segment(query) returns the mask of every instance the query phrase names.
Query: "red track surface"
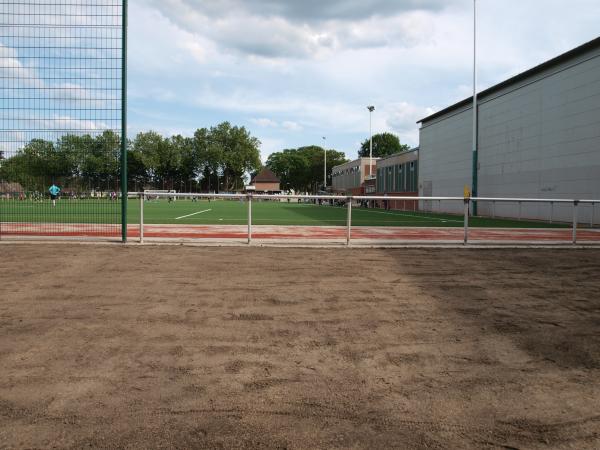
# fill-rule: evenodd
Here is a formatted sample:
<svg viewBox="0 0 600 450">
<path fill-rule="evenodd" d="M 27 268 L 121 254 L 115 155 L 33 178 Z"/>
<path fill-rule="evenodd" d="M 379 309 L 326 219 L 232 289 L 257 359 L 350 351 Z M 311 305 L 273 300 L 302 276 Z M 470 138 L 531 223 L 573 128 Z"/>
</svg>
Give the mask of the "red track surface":
<svg viewBox="0 0 600 450">
<path fill-rule="evenodd" d="M 353 227 L 352 232 L 352 240 L 395 241 L 407 243 L 414 242 L 463 242 L 463 228 L 378 227 Z M 88 224 L 59 224 L 3 223 L 0 227 L 0 237 L 19 237 L 87 237 L 120 238 L 120 225 L 102 225 L 102 229 L 95 230 Z M 144 230 L 144 238 L 153 240 L 198 239 L 226 240 L 231 239 L 243 240 L 247 238 L 247 226 L 231 225 L 145 225 Z M 468 241 L 482 243 L 491 242 L 548 243 L 552 242 L 570 243 L 572 239 L 572 229 L 542 229 L 470 228 Z M 257 240 L 263 239 L 274 240 L 335 240 L 344 241 L 346 237 L 346 227 L 306 226 L 261 226 L 253 226 L 252 239 Z M 600 243 L 600 230 L 579 229 L 577 233 L 578 242 Z M 129 237 L 135 239 L 139 237 L 139 227 L 131 224 L 128 228 Z"/>
</svg>

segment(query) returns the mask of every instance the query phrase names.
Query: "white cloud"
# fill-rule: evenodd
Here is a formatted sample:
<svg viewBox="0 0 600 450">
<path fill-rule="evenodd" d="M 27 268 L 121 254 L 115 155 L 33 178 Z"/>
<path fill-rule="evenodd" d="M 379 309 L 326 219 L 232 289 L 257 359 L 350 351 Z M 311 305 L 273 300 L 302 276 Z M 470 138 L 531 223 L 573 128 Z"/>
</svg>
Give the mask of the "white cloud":
<svg viewBox="0 0 600 450">
<path fill-rule="evenodd" d="M 278 126 L 277 122 L 267 118 L 260 118 L 256 119 L 251 119 L 251 122 L 261 127 L 276 127 Z"/>
<path fill-rule="evenodd" d="M 281 125 L 281 126 L 287 130 L 292 131 L 300 131 L 302 130 L 302 126 L 297 123 L 293 121 L 283 121 Z"/>
<path fill-rule="evenodd" d="M 291 147 L 319 142 L 324 134 L 333 145 L 351 154 L 370 129 L 366 104 L 375 104 L 377 108 L 373 116 L 373 132 L 392 131 L 409 145 L 418 145 L 418 127 L 415 122 L 434 111 L 470 95 L 472 55 L 472 2 L 464 0 L 441 1 L 397 0 L 334 0 L 330 2 L 282 0 L 132 0 L 130 19 L 130 97 L 137 124 L 159 125 L 167 130 L 210 126 L 222 120 L 252 125 L 252 131 L 264 142 L 263 149 Z M 501 2 L 479 1 L 479 58 L 480 90 L 597 36 L 597 20 L 600 15 L 600 3 L 595 0 L 574 0 L 567 9 L 562 0 L 508 0 Z"/>
<path fill-rule="evenodd" d="M 256 119 L 250 119 L 250 122 L 263 128 L 279 128 L 284 129 L 290 131 L 302 131 L 302 126 L 296 122 L 292 121 L 286 120 L 279 122 L 266 118 L 258 118 Z"/>
<path fill-rule="evenodd" d="M 211 3 L 193 0 L 147 0 L 150 4 L 182 32 L 186 32 L 209 39 L 216 47 L 243 55 L 267 58 L 318 58 L 343 49 L 414 45 L 432 32 L 427 17 L 434 11 L 438 11 L 456 2 L 436 0 L 372 0 L 353 1 L 343 0 L 323 2 L 314 0 L 294 1 L 251 1 L 231 0 Z"/>
<path fill-rule="evenodd" d="M 269 155 L 273 153 L 281 150 L 285 147 L 286 143 L 283 139 L 263 137 L 260 138 L 261 144 L 260 149 L 261 155 L 261 159 L 264 163 L 268 159 Z"/>
</svg>

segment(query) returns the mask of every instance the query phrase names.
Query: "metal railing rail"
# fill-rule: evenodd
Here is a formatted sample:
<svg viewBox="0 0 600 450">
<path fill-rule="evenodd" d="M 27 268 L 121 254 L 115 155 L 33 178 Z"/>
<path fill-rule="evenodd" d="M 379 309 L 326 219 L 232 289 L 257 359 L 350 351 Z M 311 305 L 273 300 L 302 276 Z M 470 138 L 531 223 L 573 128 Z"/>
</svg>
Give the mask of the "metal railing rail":
<svg viewBox="0 0 600 450">
<path fill-rule="evenodd" d="M 573 209 L 572 224 L 572 244 L 577 244 L 578 209 L 580 204 L 592 204 L 591 226 L 594 227 L 594 205 L 600 202 L 600 200 L 582 199 L 545 199 L 523 198 L 459 197 L 430 197 L 414 196 L 360 195 L 355 196 L 341 195 L 266 194 L 244 193 L 237 194 L 203 193 L 158 193 L 130 192 L 129 196 L 138 196 L 140 202 L 139 239 L 140 243 L 144 243 L 144 199 L 153 197 L 201 198 L 228 199 L 247 199 L 248 210 L 247 233 L 247 244 L 252 243 L 252 201 L 261 199 L 280 200 L 304 199 L 311 200 L 332 200 L 345 201 L 347 210 L 346 229 L 346 245 L 351 245 L 352 211 L 352 203 L 358 200 L 376 201 L 442 201 L 463 202 L 463 219 L 464 225 L 463 244 L 469 244 L 469 217 L 472 210 L 471 206 L 472 202 L 492 202 L 492 217 L 495 216 L 495 203 L 499 202 L 533 203 L 549 203 L 551 207 L 555 204 L 571 204 Z M 521 218 L 521 208 L 519 208 L 519 221 Z M 552 224 L 552 208 L 550 221 Z"/>
</svg>

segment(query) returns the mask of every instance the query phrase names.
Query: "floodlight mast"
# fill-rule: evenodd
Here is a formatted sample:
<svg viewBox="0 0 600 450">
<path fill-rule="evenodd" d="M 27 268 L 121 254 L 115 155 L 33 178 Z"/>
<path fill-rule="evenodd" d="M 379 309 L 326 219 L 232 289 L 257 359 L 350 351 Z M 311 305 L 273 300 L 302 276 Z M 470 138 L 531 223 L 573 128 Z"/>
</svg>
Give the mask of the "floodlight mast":
<svg viewBox="0 0 600 450">
<path fill-rule="evenodd" d="M 370 160 L 369 165 L 370 165 L 369 169 L 369 173 L 371 180 L 373 177 L 373 164 L 372 149 L 373 145 L 372 138 L 372 113 L 376 107 L 372 106 L 367 106 L 368 111 L 369 109 L 370 115 L 369 113 L 370 121 L 370 150 L 369 154 Z"/>
</svg>

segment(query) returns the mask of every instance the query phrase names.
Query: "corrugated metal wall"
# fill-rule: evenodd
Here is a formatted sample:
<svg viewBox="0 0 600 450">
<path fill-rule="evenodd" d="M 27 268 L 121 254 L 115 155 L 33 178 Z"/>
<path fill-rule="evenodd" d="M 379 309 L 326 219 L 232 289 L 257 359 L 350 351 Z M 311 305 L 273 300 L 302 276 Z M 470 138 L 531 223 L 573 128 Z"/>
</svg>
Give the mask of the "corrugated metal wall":
<svg viewBox="0 0 600 450">
<path fill-rule="evenodd" d="M 588 198 L 600 199 L 600 48 L 525 80 L 493 93 L 479 103 L 479 197 Z M 467 107 L 449 113 L 424 124 L 420 131 L 420 195 L 426 183 L 431 183 L 433 196 L 462 196 L 464 185 L 471 186 L 472 109 Z M 522 211 L 523 218 L 546 219 L 550 213 L 550 205 L 526 205 Z M 517 204 L 496 205 L 495 215 L 518 218 L 519 208 Z M 554 217 L 559 220 L 571 221 L 571 207 L 554 206 Z M 580 213 L 580 220 L 589 221 L 592 208 L 583 206 Z M 491 205 L 480 202 L 478 213 L 491 216 Z M 461 205 L 447 204 L 446 208 L 457 208 L 453 212 L 460 213 Z"/>
</svg>

